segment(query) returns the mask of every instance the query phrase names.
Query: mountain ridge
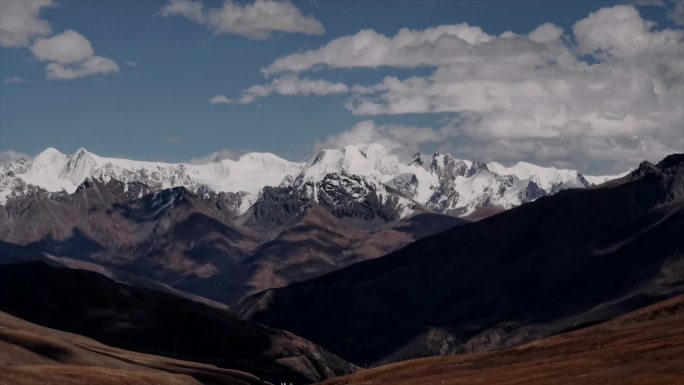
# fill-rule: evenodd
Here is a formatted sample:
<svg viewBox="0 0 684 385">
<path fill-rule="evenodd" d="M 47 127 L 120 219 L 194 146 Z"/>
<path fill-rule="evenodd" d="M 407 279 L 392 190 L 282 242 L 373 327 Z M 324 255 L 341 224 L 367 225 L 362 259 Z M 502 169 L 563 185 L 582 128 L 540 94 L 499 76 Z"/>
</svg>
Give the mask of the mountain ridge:
<svg viewBox="0 0 684 385">
<path fill-rule="evenodd" d="M 681 233 L 684 228 L 684 154 L 667 156 L 656 165 L 645 162 L 629 175 L 596 188 L 566 190 L 485 219 L 424 238 L 385 256 L 356 264 L 313 279 L 247 297 L 237 308 L 238 313 L 249 319 L 298 333 L 356 363 L 381 363 L 431 355 L 472 352 L 501 348 L 607 319 L 635 308 L 684 291 Z M 381 327 L 388 320 L 393 320 L 394 328 Z"/>
<path fill-rule="evenodd" d="M 154 162 L 102 157 L 81 148 L 71 155 L 64 154 L 53 148 L 48 148 L 32 159 L 23 158 L 0 168 L 0 204 L 21 196 L 50 196 L 74 193 L 85 180 L 98 179 L 107 183 L 111 180 L 118 180 L 127 186 L 132 183 L 142 184 L 155 191 L 176 187 L 185 187 L 195 192 L 208 192 L 232 194 L 237 214 L 245 214 L 261 198 L 266 187 L 289 188 L 315 202 L 332 200 L 319 192 L 330 187 L 331 175 L 337 175 L 336 179 L 346 184 L 344 195 L 358 200 L 367 200 L 371 193 L 383 205 L 390 199 L 396 201 L 395 212 L 384 220 L 405 218 L 416 213 L 416 203 L 436 212 L 465 217 L 483 207 L 509 208 L 567 188 L 590 187 L 593 183 L 606 181 L 613 176 L 598 176 L 586 177 L 578 171 L 543 167 L 523 162 L 507 167 L 495 162 L 484 163 L 458 159 L 449 154 L 435 153 L 429 163 L 423 161 L 419 153 L 412 163 L 405 163 L 381 145 L 372 143 L 364 145 L 350 145 L 340 149 L 326 149 L 318 151 L 305 163 L 290 162 L 270 153 L 246 153 L 236 160 L 218 159 L 200 164 Z"/>
</svg>

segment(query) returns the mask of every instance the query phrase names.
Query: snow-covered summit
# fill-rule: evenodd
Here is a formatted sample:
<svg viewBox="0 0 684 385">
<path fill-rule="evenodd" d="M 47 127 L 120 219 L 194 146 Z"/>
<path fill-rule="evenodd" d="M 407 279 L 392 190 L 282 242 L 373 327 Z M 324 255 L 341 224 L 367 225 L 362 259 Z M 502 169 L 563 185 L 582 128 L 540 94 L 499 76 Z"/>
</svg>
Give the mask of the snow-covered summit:
<svg viewBox="0 0 684 385">
<path fill-rule="evenodd" d="M 428 200 L 430 193 L 430 186 L 436 181 L 433 175 L 417 163 L 407 164 L 401 162 L 397 156 L 393 154 L 386 148 L 377 143 L 362 145 L 350 145 L 340 149 L 322 149 L 308 161 L 301 174 L 297 177 L 296 184 L 320 181 L 327 175 L 332 173 L 348 175 L 358 175 L 379 183 L 394 187 L 394 180 L 403 175 L 414 175 L 419 181 L 420 190 L 410 197 L 419 202 Z"/>
<path fill-rule="evenodd" d="M 317 200 L 325 193 L 328 199 L 333 199 L 330 194 L 361 200 L 368 194 L 374 195 L 380 204 L 391 201 L 401 206 L 402 216 L 411 215 L 411 208 L 417 203 L 439 212 L 461 215 L 467 215 L 483 207 L 509 208 L 567 188 L 581 188 L 604 182 L 612 177 L 585 177 L 577 171 L 537 166 L 523 161 L 509 167 L 496 162 L 488 163 L 459 159 L 450 154 L 435 153 L 429 162 L 416 153 L 412 162 L 402 161 L 388 149 L 378 144 L 364 144 L 335 149 L 324 149 L 317 152 L 305 163 L 291 162 L 269 153 L 246 153 L 236 160 L 219 159 L 202 164 L 151 162 L 98 156 L 82 148 L 69 156 L 49 147 L 32 159 L 20 159 L 0 168 L 0 204 L 4 204 L 10 197 L 26 195 L 37 188 L 53 192 L 73 193 L 87 177 L 104 181 L 117 180 L 124 183 L 140 183 L 149 187 L 152 191 L 181 186 L 194 190 L 243 193 L 245 198 L 239 205 L 243 213 L 258 199 L 265 186 L 290 186 Z"/>
<path fill-rule="evenodd" d="M 550 193 L 554 193 L 561 189 L 588 187 L 590 184 L 581 173 L 576 170 L 560 169 L 553 167 L 543 167 L 521 161 L 510 167 L 506 167 L 496 162 L 487 163 L 489 170 L 500 175 L 511 175 L 515 176 L 521 180 L 528 180 L 533 182 L 543 189 Z"/>
<path fill-rule="evenodd" d="M 302 170 L 303 164 L 288 161 L 269 153 L 248 153 L 235 160 L 226 159 L 201 165 L 140 161 L 117 158 L 102 157 L 81 148 L 72 155 L 66 155 L 53 148 L 48 148 L 29 161 L 22 164 L 14 163 L 2 168 L 0 187 L 0 202 L 4 202 L 14 192 L 3 189 L 3 185 L 9 185 L 9 179 L 19 179 L 25 183 L 53 192 L 63 191 L 73 193 L 81 182 L 88 178 L 101 179 L 106 182 L 113 179 L 126 183 L 136 182 L 145 184 L 154 189 L 161 189 L 182 186 L 195 190 L 201 187 L 205 187 L 215 191 L 244 192 L 256 196 L 264 186 L 278 186 L 286 176 L 295 176 Z"/>
<path fill-rule="evenodd" d="M 592 185 L 578 170 L 559 169 L 554 167 L 543 167 L 522 161 L 510 167 L 495 162 L 485 163 L 457 158 L 450 154 L 434 153 L 430 162 L 425 162 L 418 153 L 411 162 L 402 162 L 387 149 L 377 144 L 348 145 L 340 149 L 323 149 L 310 158 L 301 174 L 295 180 L 294 185 L 312 185 L 333 173 L 344 175 L 357 175 L 375 183 L 390 187 L 406 197 L 439 212 L 445 212 L 457 215 L 468 215 L 480 208 L 487 207 L 510 208 L 535 199 L 541 196 L 555 193 L 563 189 L 588 187 Z M 598 180 L 602 177 L 596 177 L 592 180 Z"/>
</svg>

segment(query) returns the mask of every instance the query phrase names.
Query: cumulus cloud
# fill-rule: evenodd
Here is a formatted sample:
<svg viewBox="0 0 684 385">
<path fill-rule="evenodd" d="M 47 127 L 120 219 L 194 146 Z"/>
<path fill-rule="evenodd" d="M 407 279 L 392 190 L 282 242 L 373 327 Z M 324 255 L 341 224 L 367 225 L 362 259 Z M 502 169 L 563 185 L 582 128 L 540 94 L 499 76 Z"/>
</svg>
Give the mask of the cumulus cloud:
<svg viewBox="0 0 684 385">
<path fill-rule="evenodd" d="M 556 40 L 560 38 L 563 33 L 563 29 L 557 26 L 552 23 L 546 23 L 539 26 L 529 33 L 528 37 L 531 40 L 538 43 L 548 43 Z"/>
<path fill-rule="evenodd" d="M 335 83 L 320 79 L 313 80 L 311 79 L 301 79 L 292 75 L 287 75 L 273 79 L 270 83 L 263 85 L 254 85 L 243 91 L 238 103 L 248 104 L 253 102 L 259 98 L 268 96 L 275 93 L 276 94 L 291 96 L 298 95 L 320 95 L 318 96 L 345 93 L 349 92 L 349 87 L 342 83 Z"/>
<path fill-rule="evenodd" d="M 654 23 L 641 18 L 636 8 L 626 5 L 621 5 L 608 8 L 604 8 L 575 23 L 573 31 L 577 40 L 579 54 L 591 54 L 597 57 L 632 58 L 646 54 L 650 55 L 682 50 L 682 31 L 673 30 L 653 31 Z"/>
<path fill-rule="evenodd" d="M 209 99 L 209 103 L 213 105 L 224 104 L 231 104 L 232 100 L 223 95 L 215 95 L 215 96 Z"/>
<path fill-rule="evenodd" d="M 31 47 L 31 51 L 36 58 L 42 61 L 50 61 L 65 64 L 69 64 L 82 61 L 93 56 L 94 52 L 90 41 L 77 32 L 72 30 L 68 30 L 60 34 L 44 39 L 36 39 Z"/>
<path fill-rule="evenodd" d="M 231 0 L 226 0 L 220 8 L 205 7 L 201 0 L 172 0 L 161 8 L 160 13 L 162 17 L 180 16 L 198 24 L 203 25 L 217 35 L 230 34 L 242 36 L 256 40 L 269 39 L 274 32 L 287 33 L 298 33 L 312 35 L 320 35 L 324 33 L 324 28 L 321 22 L 312 16 L 306 16 L 294 5 L 287 1 L 265 0 L 257 0 L 252 3 L 242 5 Z"/>
<path fill-rule="evenodd" d="M 657 29 L 654 23 L 643 19 L 634 6 L 620 5 L 599 10 L 576 22 L 567 36 L 560 27 L 549 23 L 543 24 L 524 36 L 508 32 L 497 36 L 489 35 L 479 28 L 463 24 L 416 30 L 404 29 L 388 37 L 371 30 L 363 30 L 353 35 L 335 39 L 319 48 L 282 57 L 262 70 L 266 75 L 310 71 L 318 68 L 433 67 L 428 75 L 404 77 L 388 76 L 377 83 L 347 86 L 351 95 L 345 106 L 355 114 L 362 116 L 411 114 L 450 114 L 452 121 L 438 130 L 440 137 L 432 144 L 446 151 L 457 151 L 464 157 L 487 158 L 498 160 L 527 160 L 562 166 L 597 163 L 618 172 L 643 159 L 656 160 L 669 153 L 684 151 L 684 31 L 680 29 Z M 367 124 L 340 135 L 339 140 L 366 135 L 372 139 L 378 128 L 368 128 Z"/>
<path fill-rule="evenodd" d="M 31 51 L 38 60 L 51 62 L 46 67 L 46 77 L 51 80 L 71 80 L 96 75 L 103 75 L 117 73 L 119 68 L 116 62 L 108 58 L 94 55 L 94 50 L 90 41 L 78 32 L 71 30 L 67 30 L 63 33 L 47 38 L 41 38 L 35 39 L 31 47 Z"/>
<path fill-rule="evenodd" d="M 46 66 L 46 75 L 49 80 L 71 80 L 96 75 L 103 75 L 117 73 L 119 70 L 118 65 L 113 60 L 103 57 L 97 56 L 93 56 L 83 61 L 73 65 L 64 65 L 60 63 L 51 63 Z"/>
<path fill-rule="evenodd" d="M 42 9 L 55 5 L 54 0 L 11 0 L 9 1 L 0 1 L 0 47 L 29 47 L 31 52 L 36 59 L 49 62 L 46 67 L 46 78 L 53 80 L 70 80 L 95 75 L 111 74 L 118 72 L 118 65 L 113 60 L 96 55 L 90 41 L 78 32 L 71 30 L 67 30 L 60 34 L 45 38 L 40 37 L 51 34 L 51 28 L 49 22 L 38 17 Z M 13 77 L 5 80 L 5 84 L 11 84 L 21 82 L 21 78 Z"/>
<path fill-rule="evenodd" d="M 54 0 L 29 0 L 13 1 L 0 1 L 0 47 L 23 47 L 28 46 L 32 38 L 49 34 L 51 30 L 50 24 L 39 17 L 42 10 L 55 4 Z"/>
<path fill-rule="evenodd" d="M 421 30 L 401 29 L 394 37 L 388 37 L 369 29 L 362 30 L 353 35 L 335 39 L 319 49 L 288 55 L 278 59 L 262 70 L 266 75 L 282 72 L 301 72 L 320 66 L 337 68 L 372 67 L 388 66 L 411 67 L 426 65 L 432 66 L 458 63 L 460 54 L 465 54 L 469 48 L 492 40 L 494 37 L 485 33 L 478 27 L 474 27 L 464 24 L 446 25 Z"/>
<path fill-rule="evenodd" d="M 378 143 L 396 153 L 403 155 L 409 155 L 419 151 L 422 145 L 438 143 L 448 135 L 443 131 L 425 127 L 418 127 L 399 125 L 379 125 L 371 120 L 365 120 L 357 123 L 348 130 L 342 132 L 328 137 L 322 142 L 318 142 L 314 145 L 316 149 L 335 148 L 341 148 L 348 145 L 374 143 Z"/>
<path fill-rule="evenodd" d="M 208 20 L 207 14 L 205 12 L 203 3 L 201 1 L 185 0 L 172 0 L 162 7 L 159 13 L 163 17 L 181 16 L 186 18 L 191 21 L 201 24 L 207 24 Z"/>
</svg>

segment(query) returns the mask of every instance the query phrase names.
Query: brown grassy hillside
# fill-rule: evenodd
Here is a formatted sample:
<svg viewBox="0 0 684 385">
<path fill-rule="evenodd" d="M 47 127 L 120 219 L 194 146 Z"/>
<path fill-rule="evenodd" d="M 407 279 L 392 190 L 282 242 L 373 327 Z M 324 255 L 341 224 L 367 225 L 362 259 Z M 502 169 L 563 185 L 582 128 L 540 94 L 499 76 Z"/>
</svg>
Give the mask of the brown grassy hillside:
<svg viewBox="0 0 684 385">
<path fill-rule="evenodd" d="M 614 320 L 588 328 L 551 337 L 514 348 L 477 354 L 434 357 L 396 363 L 358 372 L 349 376 L 332 379 L 322 383 L 328 385 L 370 384 L 375 385 L 458 385 L 568 385 L 572 384 L 621 385 L 637 384 L 642 385 L 671 385 L 684 384 L 684 294 L 669 300 L 650 306 Z"/>
<path fill-rule="evenodd" d="M 228 384 L 237 385 L 262 384 L 261 380 L 250 374 L 238 371 L 221 369 L 214 366 L 172 359 L 114 348 L 84 337 L 39 326 L 20 319 L 0 311 L 0 385 L 118 385 L 122 384 L 135 385 L 161 384 L 170 385 Z"/>
</svg>

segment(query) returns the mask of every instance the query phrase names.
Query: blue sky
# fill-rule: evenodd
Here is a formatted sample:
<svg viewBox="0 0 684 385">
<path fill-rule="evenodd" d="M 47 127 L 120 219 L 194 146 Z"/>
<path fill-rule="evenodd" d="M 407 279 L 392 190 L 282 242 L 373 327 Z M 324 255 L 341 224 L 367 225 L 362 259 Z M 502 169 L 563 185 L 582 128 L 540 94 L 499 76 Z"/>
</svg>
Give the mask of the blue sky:
<svg viewBox="0 0 684 385">
<path fill-rule="evenodd" d="M 378 85 L 388 76 L 403 81 L 413 77 L 435 81 L 432 76 L 447 65 L 402 65 L 380 62 L 359 67 L 320 63 L 303 71 L 285 71 L 267 76 L 260 72 L 281 56 L 317 50 L 335 39 L 369 29 L 391 38 L 403 27 L 418 31 L 442 25 L 469 24 L 496 38 L 507 31 L 523 36 L 546 22 L 562 28 L 566 44 L 585 63 L 611 65 L 618 59 L 599 56 L 612 42 L 603 42 L 596 51 L 582 51 L 573 34 L 573 24 L 601 9 L 607 9 L 621 2 L 575 1 L 308 1 L 291 3 L 303 16 L 319 21 L 325 32 L 273 32 L 265 39 L 232 32 L 217 33 L 204 24 L 178 14 L 163 17 L 160 12 L 169 1 L 62 1 L 42 9 L 34 16 L 49 23 L 51 32 L 29 37 L 28 43 L 5 43 L 0 52 L 0 149 L 34 154 L 51 145 L 68 154 L 83 146 L 98 154 L 152 160 L 185 161 L 222 149 L 268 151 L 292 160 L 305 160 L 317 146 L 347 144 L 361 121 L 367 127 L 368 139 L 395 137 L 397 151 L 450 151 L 462 157 L 509 162 L 517 159 L 552 165 L 576 167 L 598 172 L 616 171 L 653 152 L 682 151 L 676 112 L 669 120 L 657 123 L 670 131 L 661 133 L 644 123 L 627 133 L 596 134 L 596 150 L 553 154 L 556 147 L 586 147 L 583 141 L 599 129 L 594 127 L 579 139 L 562 139 L 575 129 L 566 124 L 559 135 L 529 133 L 523 141 L 518 134 L 485 133 L 497 123 L 481 127 L 462 125 L 463 116 L 479 115 L 471 120 L 487 121 L 490 108 L 466 107 L 393 110 L 387 102 L 379 112 L 367 113 L 349 106 L 350 99 L 363 104 L 367 94 L 344 92 L 321 95 L 280 95 L 276 92 L 247 104 L 238 102 L 244 90 L 254 85 L 266 85 L 281 76 L 329 82 L 349 87 Z M 114 61 L 118 70 L 69 80 L 48 79 L 45 71 L 51 59 L 32 52 L 36 40 L 60 34 L 70 29 L 90 41 L 95 54 Z M 653 1 L 635 4 L 640 19 L 655 22 L 648 34 L 668 30 L 682 32 L 673 13 L 677 3 Z M 679 72 L 668 79 L 669 101 L 659 107 L 671 112 L 681 97 Z M 613 157 L 598 155 L 609 143 L 627 148 Z M 210 104 L 209 99 L 220 94 L 231 100 L 231 104 Z M 223 7 L 223 1 L 202 1 L 204 9 Z M 677 60 L 682 45 L 662 49 Z M 409 138 L 427 130 L 431 139 L 413 141 Z M 551 107 L 564 109 L 570 101 L 564 99 Z M 374 100 L 392 97 L 378 90 Z M 252 2 L 236 2 L 239 7 L 248 7 Z M 592 116 L 592 111 L 577 107 L 579 111 Z M 536 79 L 534 72 L 521 75 Z M 644 76 L 655 76 L 645 68 Z"/>
</svg>

